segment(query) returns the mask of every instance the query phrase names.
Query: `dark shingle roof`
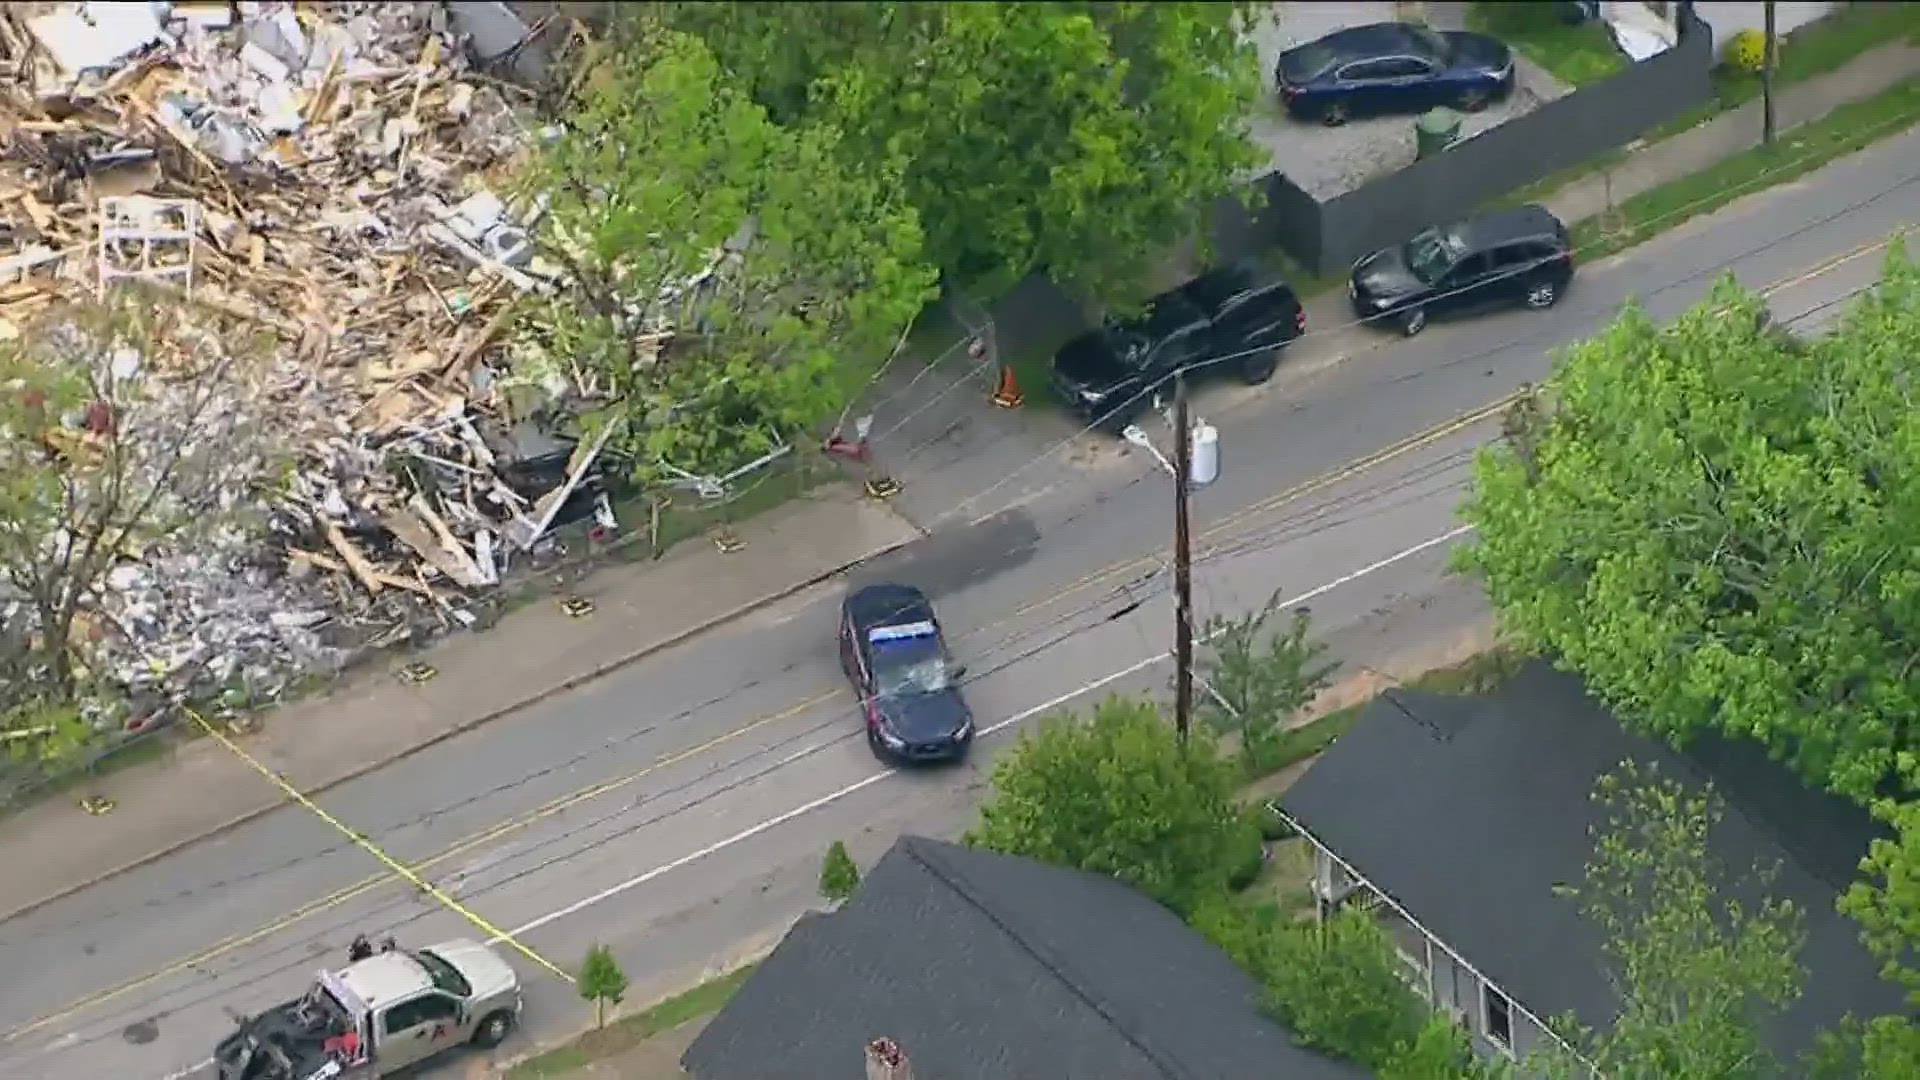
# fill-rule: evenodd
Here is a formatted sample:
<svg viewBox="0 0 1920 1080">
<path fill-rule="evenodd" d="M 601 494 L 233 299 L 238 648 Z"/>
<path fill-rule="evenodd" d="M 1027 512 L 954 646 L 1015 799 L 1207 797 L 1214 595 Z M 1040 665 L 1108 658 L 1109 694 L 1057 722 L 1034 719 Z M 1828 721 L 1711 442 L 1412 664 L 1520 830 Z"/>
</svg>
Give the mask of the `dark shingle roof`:
<svg viewBox="0 0 1920 1080">
<path fill-rule="evenodd" d="M 688 1049 L 681 1063 L 696 1080 L 843 1080 L 861 1075 L 863 1046 L 884 1035 L 901 1043 L 921 1080 L 1363 1080 L 1364 1072 L 1294 1046 L 1286 1031 L 1257 1013 L 1255 985 L 1233 963 L 1161 905 L 1110 878 L 916 837 L 904 837 L 876 864 L 855 896 L 836 914 L 802 920 Z"/>
<path fill-rule="evenodd" d="M 1477 701 L 1406 691 L 1379 698 L 1281 801 L 1303 826 L 1534 1013 L 1549 1017 L 1571 1009 L 1588 1025 L 1605 1025 L 1617 1011 L 1617 998 L 1603 967 L 1601 934 L 1554 885 L 1578 885 L 1592 853 L 1588 830 L 1602 818 L 1590 797 L 1596 780 L 1629 756 L 1672 777 L 1712 781 L 1729 811 L 1712 838 L 1712 851 L 1737 875 L 1779 863 L 1780 875 L 1767 891 L 1802 907 L 1808 938 L 1799 960 L 1809 970 L 1802 995 L 1769 1033 L 1776 1052 L 1792 1055 L 1810 1046 L 1815 1032 L 1847 1013 L 1878 1015 L 1901 1008 L 1900 990 L 1879 979 L 1875 962 L 1859 943 L 1856 925 L 1835 911 L 1835 899 L 1879 827 L 1858 807 L 1806 788 L 1752 745 L 1702 738 L 1685 755 L 1627 733 L 1569 677 L 1533 663 L 1496 695 Z"/>
</svg>

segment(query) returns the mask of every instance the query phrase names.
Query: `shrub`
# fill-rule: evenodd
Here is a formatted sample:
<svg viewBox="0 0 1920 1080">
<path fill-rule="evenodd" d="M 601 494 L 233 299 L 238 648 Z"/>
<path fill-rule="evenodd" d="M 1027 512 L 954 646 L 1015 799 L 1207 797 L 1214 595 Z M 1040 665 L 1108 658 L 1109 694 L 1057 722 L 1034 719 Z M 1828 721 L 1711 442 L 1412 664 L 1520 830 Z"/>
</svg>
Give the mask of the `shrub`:
<svg viewBox="0 0 1920 1080">
<path fill-rule="evenodd" d="M 1267 860 L 1260 814 L 1257 809 L 1251 809 L 1242 815 L 1231 845 L 1227 887 L 1236 893 L 1250 887 L 1258 878 Z"/>
<path fill-rule="evenodd" d="M 844 901 L 857 890 L 860 878 L 858 870 L 843 842 L 836 840 L 831 844 L 824 858 L 819 880 L 819 891 L 823 898 L 835 903 Z"/>
<path fill-rule="evenodd" d="M 1221 889 L 1245 850 L 1244 823 L 1235 804 L 1236 766 L 1220 758 L 1205 728 L 1195 728 L 1185 748 L 1151 701 L 1115 698 L 1102 702 L 1084 724 L 1065 714 L 1050 717 L 999 758 L 993 770 L 992 791 L 981 807 L 979 823 L 966 837 L 974 846 L 1115 876 L 1184 915 L 1198 899 Z"/>
<path fill-rule="evenodd" d="M 1274 842 L 1291 838 L 1295 835 L 1293 827 L 1282 814 L 1275 802 L 1270 800 L 1261 804 L 1256 813 L 1262 838 L 1267 841 Z"/>
<path fill-rule="evenodd" d="M 1724 66 L 1734 72 L 1747 75 L 1756 75 L 1760 73 L 1765 62 L 1766 44 L 1765 35 L 1759 31 L 1749 28 L 1738 31 L 1723 46 L 1721 59 Z"/>
<path fill-rule="evenodd" d="M 619 1005 L 629 984 L 607 945 L 595 944 L 589 948 L 576 980 L 576 989 L 582 998 L 592 1002 L 596 1009 L 596 1027 L 604 1027 L 606 1009 L 609 1004 Z"/>
</svg>

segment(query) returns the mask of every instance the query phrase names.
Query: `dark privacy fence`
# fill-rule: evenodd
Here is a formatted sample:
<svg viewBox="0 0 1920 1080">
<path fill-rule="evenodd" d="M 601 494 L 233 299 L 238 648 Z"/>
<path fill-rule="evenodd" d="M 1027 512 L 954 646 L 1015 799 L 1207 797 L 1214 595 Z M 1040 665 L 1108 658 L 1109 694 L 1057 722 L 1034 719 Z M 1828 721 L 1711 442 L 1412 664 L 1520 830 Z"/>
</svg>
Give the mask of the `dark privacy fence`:
<svg viewBox="0 0 1920 1080">
<path fill-rule="evenodd" d="M 1406 238 L 1423 227 L 1456 218 L 1497 197 L 1626 144 L 1647 131 L 1702 105 L 1712 93 L 1710 76 L 1714 58 L 1711 29 L 1684 4 L 1679 8 L 1680 38 L 1675 46 L 1602 82 L 1586 86 L 1361 187 L 1321 203 L 1276 171 L 1261 180 L 1267 201 L 1248 221 L 1244 211 L 1223 207 L 1214 229 L 1224 242 L 1230 234 L 1281 247 L 1300 264 L 1322 273 L 1344 268 L 1365 253 Z"/>
</svg>

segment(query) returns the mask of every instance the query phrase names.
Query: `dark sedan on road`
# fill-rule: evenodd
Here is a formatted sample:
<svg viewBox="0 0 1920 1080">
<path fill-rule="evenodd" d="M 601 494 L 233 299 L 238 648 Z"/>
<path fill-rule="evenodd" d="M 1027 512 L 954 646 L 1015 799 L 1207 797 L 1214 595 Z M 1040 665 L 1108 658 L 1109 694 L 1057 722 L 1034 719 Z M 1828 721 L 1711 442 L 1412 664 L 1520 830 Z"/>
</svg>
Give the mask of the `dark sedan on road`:
<svg viewBox="0 0 1920 1080">
<path fill-rule="evenodd" d="M 1412 23 L 1377 23 L 1342 30 L 1281 53 L 1275 79 L 1284 105 L 1292 116 L 1338 126 L 1352 116 L 1423 111 L 1443 106 L 1475 111 L 1510 92 L 1515 81 L 1512 51 L 1497 39 L 1466 31 L 1437 31 Z"/>
<path fill-rule="evenodd" d="M 930 602 L 919 589 L 900 584 L 877 584 L 855 590 L 843 603 L 839 632 L 840 661 L 860 703 L 868 742 L 874 753 L 889 764 L 916 764 L 956 759 L 965 753 L 974 736 L 974 720 L 958 689 L 966 668 L 954 664 Z"/>
<path fill-rule="evenodd" d="M 1394 326 L 1410 337 L 1424 328 L 1430 315 L 1447 316 L 1518 304 L 1541 310 L 1555 305 L 1573 277 L 1573 253 L 1567 228 L 1544 207 L 1531 205 L 1482 212 L 1447 226 L 1423 230 L 1405 243 L 1376 251 L 1356 261 L 1350 276 L 1349 293 L 1356 316 L 1373 324 Z"/>
</svg>

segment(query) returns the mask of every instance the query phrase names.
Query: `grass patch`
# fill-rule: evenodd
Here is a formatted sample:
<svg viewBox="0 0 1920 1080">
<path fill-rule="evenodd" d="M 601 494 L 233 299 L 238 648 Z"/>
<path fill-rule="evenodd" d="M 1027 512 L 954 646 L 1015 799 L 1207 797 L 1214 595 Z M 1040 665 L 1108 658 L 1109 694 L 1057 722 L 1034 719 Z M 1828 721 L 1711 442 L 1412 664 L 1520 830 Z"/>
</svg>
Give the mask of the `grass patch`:
<svg viewBox="0 0 1920 1080">
<path fill-rule="evenodd" d="M 1457 664 L 1431 670 L 1411 680 L 1406 684 L 1409 688 L 1455 696 L 1479 696 L 1493 692 L 1517 674 L 1528 657 L 1510 646 L 1497 645 Z"/>
<path fill-rule="evenodd" d="M 1758 146 L 1700 172 L 1633 197 L 1621 205 L 1612 230 L 1604 229 L 1601 219 L 1591 219 L 1573 228 L 1574 245 L 1589 262 L 1632 246 L 1765 187 L 1787 183 L 1838 158 L 1857 151 L 1920 120 L 1920 79 L 1912 79 L 1865 101 L 1839 107 L 1823 119 L 1792 130 L 1771 146 Z"/>
<path fill-rule="evenodd" d="M 1628 59 L 1617 48 L 1604 24 L 1592 21 L 1571 26 L 1562 20 L 1559 3 L 1484 2 L 1471 3 L 1466 17 L 1469 28 L 1499 38 L 1560 81 L 1576 88 L 1606 79 L 1627 69 Z"/>
<path fill-rule="evenodd" d="M 1313 851 L 1306 839 L 1295 837 L 1270 843 L 1268 861 L 1261 874 L 1250 887 L 1241 894 L 1241 902 L 1252 905 L 1272 902 L 1283 915 L 1298 920 L 1312 917 L 1316 911 L 1310 884 L 1313 872 Z"/>
<path fill-rule="evenodd" d="M 90 764 L 75 764 L 42 780 L 0 798 L 0 817 L 53 798 L 86 788 L 117 772 L 163 759 L 170 756 L 180 742 L 196 737 L 199 729 L 190 723 L 183 721 L 177 724 L 135 737 Z"/>
<path fill-rule="evenodd" d="M 1275 743 L 1272 750 L 1247 769 L 1249 780 L 1256 780 L 1272 775 L 1322 752 L 1337 738 L 1351 728 L 1361 713 L 1364 703 L 1336 710 L 1285 731 Z"/>
<path fill-rule="evenodd" d="M 1832 15 L 1801 28 L 1781 39 L 1775 85 L 1780 89 L 1841 68 L 1867 50 L 1890 41 L 1903 39 L 1920 45 L 1920 4 L 1865 3 L 1845 5 Z M 1651 129 L 1635 141 L 1635 146 L 1658 142 L 1706 122 L 1759 96 L 1759 77 L 1737 74 L 1720 67 L 1714 73 L 1714 95 L 1699 107 Z M 1627 148 L 1617 148 L 1501 197 L 1496 203 L 1508 206 L 1540 201 L 1569 184 L 1617 166 L 1629 156 Z M 1530 6 L 1519 4 L 1492 4 L 1500 8 Z"/>
<path fill-rule="evenodd" d="M 748 965 L 665 1000 L 640 1013 L 617 1020 L 600 1029 L 589 1032 L 570 1043 L 545 1052 L 512 1067 L 506 1074 L 507 1080 L 544 1080 L 565 1076 L 595 1062 L 631 1050 L 653 1036 L 719 1011 L 757 966 Z"/>
</svg>

